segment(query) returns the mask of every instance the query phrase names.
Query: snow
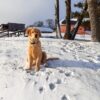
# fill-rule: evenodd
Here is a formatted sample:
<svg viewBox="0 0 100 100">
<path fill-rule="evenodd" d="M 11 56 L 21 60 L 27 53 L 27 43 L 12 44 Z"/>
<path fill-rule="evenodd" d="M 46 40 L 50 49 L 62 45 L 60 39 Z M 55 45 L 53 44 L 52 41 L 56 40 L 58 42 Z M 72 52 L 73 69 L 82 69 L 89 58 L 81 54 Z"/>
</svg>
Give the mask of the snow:
<svg viewBox="0 0 100 100">
<path fill-rule="evenodd" d="M 90 33 L 90 34 L 86 34 L 80 35 L 81 34 L 76 34 L 75 39 L 76 40 L 87 41 L 91 41 L 91 34 L 89 31 L 86 33 Z M 42 38 L 55 38 L 56 37 L 56 33 L 54 32 L 52 33 L 42 33 Z M 60 34 L 63 36 L 64 36 L 65 33 Z"/>
<path fill-rule="evenodd" d="M 39 72 L 29 71 L 31 72 L 26 72 L 23 68 L 25 65 L 26 56 L 27 44 L 27 38 L 25 37 L 12 37 L 10 38 L 1 38 L 0 41 L 0 100 L 100 100 L 100 43 L 95 42 L 77 41 L 78 40 L 72 41 L 64 40 L 60 39 L 46 38 L 41 38 L 42 48 L 47 54 L 49 59 L 50 58 L 60 58 L 57 60 L 49 61 L 47 62 L 48 66 L 48 67 L 45 68 L 42 64 L 41 69 Z"/>
<path fill-rule="evenodd" d="M 90 18 L 83 18 L 82 22 L 83 20 L 83 22 L 90 21 Z M 71 18 L 71 21 L 77 22 L 77 19 L 79 18 Z M 61 25 L 62 23 L 65 19 L 62 19 L 60 22 Z"/>
</svg>

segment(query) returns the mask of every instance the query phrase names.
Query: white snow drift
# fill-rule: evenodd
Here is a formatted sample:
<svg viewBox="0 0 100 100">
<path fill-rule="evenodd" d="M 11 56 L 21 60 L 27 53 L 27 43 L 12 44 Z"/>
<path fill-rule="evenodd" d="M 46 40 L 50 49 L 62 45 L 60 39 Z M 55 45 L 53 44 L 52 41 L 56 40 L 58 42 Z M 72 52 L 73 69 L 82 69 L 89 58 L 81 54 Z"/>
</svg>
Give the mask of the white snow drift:
<svg viewBox="0 0 100 100">
<path fill-rule="evenodd" d="M 38 72 L 30 71 L 28 74 L 27 72 L 23 70 L 23 68 L 25 64 L 27 45 L 27 39 L 25 38 L 3 38 L 1 39 L 0 40 L 0 100 L 100 100 L 100 44 L 98 43 L 89 42 L 75 41 L 66 41 L 59 39 L 60 40 L 54 39 L 41 39 L 43 51 L 44 50 L 47 52 L 48 58 L 59 58 L 58 60 L 50 61 L 47 62 L 48 66 L 47 68 L 41 66 L 41 70 Z"/>
</svg>

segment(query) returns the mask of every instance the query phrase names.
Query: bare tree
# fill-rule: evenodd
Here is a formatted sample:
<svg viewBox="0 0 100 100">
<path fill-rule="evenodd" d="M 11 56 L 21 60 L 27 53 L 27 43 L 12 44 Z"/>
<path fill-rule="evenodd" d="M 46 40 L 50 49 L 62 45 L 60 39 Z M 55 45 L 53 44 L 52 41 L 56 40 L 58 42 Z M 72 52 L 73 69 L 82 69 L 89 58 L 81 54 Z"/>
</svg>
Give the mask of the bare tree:
<svg viewBox="0 0 100 100">
<path fill-rule="evenodd" d="M 56 32 L 56 37 L 58 38 L 62 38 L 61 33 L 59 21 L 59 0 L 56 0 L 55 3 L 55 20 Z"/>
<path fill-rule="evenodd" d="M 87 2 L 87 0 L 85 0 L 85 2 L 81 13 L 79 17 L 78 18 L 77 22 L 74 27 L 72 31 L 71 32 L 72 34 L 71 39 L 74 40 L 79 27 L 81 24 L 84 17 L 84 13 L 86 12 L 88 7 Z"/>
<path fill-rule="evenodd" d="M 44 25 L 43 21 L 37 21 L 32 25 L 38 27 L 42 27 Z"/>
<path fill-rule="evenodd" d="M 47 19 L 46 22 L 47 26 L 54 30 L 55 26 L 55 21 L 52 19 Z"/>
<path fill-rule="evenodd" d="M 100 1 L 98 0 L 87 0 L 88 4 L 88 9 L 90 17 L 91 26 L 92 34 L 92 40 L 95 41 L 99 41 L 100 43 Z"/>
<path fill-rule="evenodd" d="M 71 13 L 71 0 L 65 0 L 66 8 L 66 31 L 64 37 L 64 39 L 70 39 L 71 37 L 70 29 L 71 25 L 70 21 Z"/>
</svg>

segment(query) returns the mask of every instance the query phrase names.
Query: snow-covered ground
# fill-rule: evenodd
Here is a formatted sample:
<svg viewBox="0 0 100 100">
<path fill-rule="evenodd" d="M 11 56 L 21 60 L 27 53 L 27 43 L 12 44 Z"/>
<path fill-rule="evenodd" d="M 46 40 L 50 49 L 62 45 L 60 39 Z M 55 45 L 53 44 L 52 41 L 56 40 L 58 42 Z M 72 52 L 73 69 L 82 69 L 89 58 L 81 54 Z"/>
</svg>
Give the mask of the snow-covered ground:
<svg viewBox="0 0 100 100">
<path fill-rule="evenodd" d="M 0 41 L 0 100 L 100 100 L 100 43 L 95 42 L 95 43 L 91 42 L 77 41 L 72 41 L 57 39 L 41 38 L 42 45 L 42 49 L 46 51 L 48 58 L 59 58 L 58 60 L 50 61 L 47 62 L 48 66 L 46 69 L 44 66 L 41 66 L 41 70 L 38 72 L 31 71 L 28 73 L 22 69 L 25 65 L 26 56 L 27 44 L 27 38 L 19 37 L 20 38 L 16 38 L 12 37 L 14 38 L 1 38 Z"/>
<path fill-rule="evenodd" d="M 81 34 L 76 34 L 75 39 L 76 40 L 87 41 L 91 41 L 91 34 L 87 34 L 79 35 Z M 45 38 L 55 38 L 56 37 L 56 33 L 54 32 L 52 33 L 42 33 L 42 37 Z M 63 37 L 65 33 L 62 33 L 62 35 Z"/>
</svg>

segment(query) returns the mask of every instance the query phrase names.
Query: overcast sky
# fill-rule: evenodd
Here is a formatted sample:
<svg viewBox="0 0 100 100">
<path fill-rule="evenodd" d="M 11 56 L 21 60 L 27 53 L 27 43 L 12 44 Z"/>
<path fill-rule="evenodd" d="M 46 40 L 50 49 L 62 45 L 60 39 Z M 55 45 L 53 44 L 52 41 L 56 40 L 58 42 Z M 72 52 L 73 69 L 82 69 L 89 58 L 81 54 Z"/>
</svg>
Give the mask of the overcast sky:
<svg viewBox="0 0 100 100">
<path fill-rule="evenodd" d="M 32 24 L 36 21 L 40 20 L 44 20 L 43 21 L 50 18 L 50 19 L 54 19 L 54 1 L 56 0 L 0 0 L 0 24 L 3 23 L 14 22 L 23 23 L 28 24 L 26 25 Z M 60 15 L 61 13 L 60 19 L 64 18 L 65 16 L 65 3 L 64 1 L 66 0 L 60 0 Z M 72 0 L 72 10 L 74 11 L 76 10 L 73 6 L 74 3 L 79 1 L 81 0 Z"/>
</svg>

